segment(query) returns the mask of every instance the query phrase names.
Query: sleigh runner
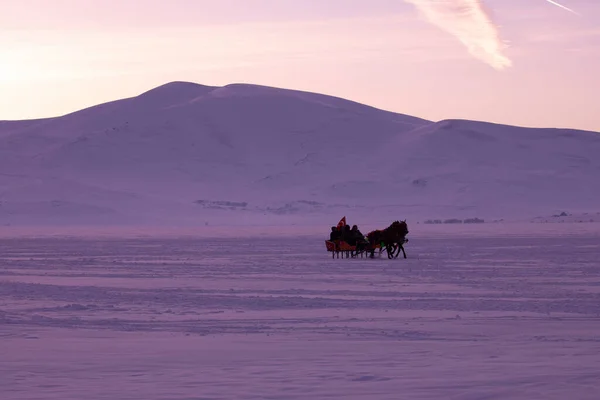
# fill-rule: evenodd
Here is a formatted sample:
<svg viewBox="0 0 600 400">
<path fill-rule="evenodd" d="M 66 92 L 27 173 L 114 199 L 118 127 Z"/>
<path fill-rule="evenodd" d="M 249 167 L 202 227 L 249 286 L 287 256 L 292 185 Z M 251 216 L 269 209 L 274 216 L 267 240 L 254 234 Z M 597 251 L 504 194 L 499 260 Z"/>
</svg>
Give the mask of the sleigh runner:
<svg viewBox="0 0 600 400">
<path fill-rule="evenodd" d="M 332 258 L 344 258 L 344 256 L 347 258 L 352 258 L 360 256 L 361 258 L 364 257 L 367 252 L 371 250 L 379 250 L 380 255 L 382 251 L 381 245 L 377 244 L 372 246 L 368 246 L 364 248 L 360 248 L 356 246 L 351 245 L 346 242 L 339 240 L 335 241 L 325 240 L 327 251 L 332 253 Z"/>
</svg>

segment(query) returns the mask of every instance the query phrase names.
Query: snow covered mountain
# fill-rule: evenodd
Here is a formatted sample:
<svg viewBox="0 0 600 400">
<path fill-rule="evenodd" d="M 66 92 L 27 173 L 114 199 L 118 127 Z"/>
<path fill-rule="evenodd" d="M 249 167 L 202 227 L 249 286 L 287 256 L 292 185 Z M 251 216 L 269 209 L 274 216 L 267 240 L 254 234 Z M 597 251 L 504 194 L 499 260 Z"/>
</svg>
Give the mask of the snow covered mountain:
<svg viewBox="0 0 600 400">
<path fill-rule="evenodd" d="M 531 129 L 460 120 L 434 122 L 378 109 L 326 95 L 244 84 L 213 87 L 175 81 L 134 97 L 106 103 L 57 118 L 0 122 L 0 223 L 17 225 L 80 224 L 197 224 L 201 223 L 270 224 L 315 221 L 334 224 L 341 215 L 372 220 L 481 217 L 496 218 L 530 217 L 561 211 L 595 211 L 600 193 L 600 137 L 599 133 L 561 129 Z"/>
</svg>

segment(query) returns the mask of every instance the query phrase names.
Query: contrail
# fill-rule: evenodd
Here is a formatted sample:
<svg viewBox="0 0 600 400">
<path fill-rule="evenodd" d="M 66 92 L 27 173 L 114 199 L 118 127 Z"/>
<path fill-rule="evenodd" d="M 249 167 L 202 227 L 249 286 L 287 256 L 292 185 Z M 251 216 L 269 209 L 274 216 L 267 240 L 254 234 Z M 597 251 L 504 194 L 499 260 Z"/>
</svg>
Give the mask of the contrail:
<svg viewBox="0 0 600 400">
<path fill-rule="evenodd" d="M 499 71 L 510 66 L 513 62 L 503 54 L 505 45 L 501 40 L 498 30 L 491 18 L 484 8 L 481 0 L 403 0 L 414 5 L 425 17 L 429 22 L 454 36 L 465 45 L 472 56 L 488 64 Z"/>
<path fill-rule="evenodd" d="M 556 6 L 566 10 L 575 14 L 580 15 L 575 11 L 565 6 L 552 0 L 545 0 L 548 2 Z"/>
</svg>

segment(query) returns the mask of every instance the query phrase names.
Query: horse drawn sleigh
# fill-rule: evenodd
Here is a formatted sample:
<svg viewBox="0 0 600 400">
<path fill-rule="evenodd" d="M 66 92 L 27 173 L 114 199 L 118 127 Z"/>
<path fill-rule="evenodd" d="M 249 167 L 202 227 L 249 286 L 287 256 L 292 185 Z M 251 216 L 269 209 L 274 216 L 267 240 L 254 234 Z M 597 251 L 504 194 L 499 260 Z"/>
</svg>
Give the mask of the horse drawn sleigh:
<svg viewBox="0 0 600 400">
<path fill-rule="evenodd" d="M 332 253 L 332 258 L 345 258 L 349 258 L 366 257 L 368 253 L 370 258 L 374 258 L 376 250 L 380 256 L 385 251 L 389 259 L 397 258 L 402 250 L 404 258 L 407 258 L 404 245 L 409 240 L 405 238 L 409 231 L 408 230 L 406 220 L 401 221 L 395 221 L 389 226 L 382 230 L 375 230 L 370 232 L 364 237 L 352 240 L 341 238 L 325 241 L 327 251 Z M 338 224 L 337 229 L 341 230 L 347 226 L 344 216 Z"/>
</svg>

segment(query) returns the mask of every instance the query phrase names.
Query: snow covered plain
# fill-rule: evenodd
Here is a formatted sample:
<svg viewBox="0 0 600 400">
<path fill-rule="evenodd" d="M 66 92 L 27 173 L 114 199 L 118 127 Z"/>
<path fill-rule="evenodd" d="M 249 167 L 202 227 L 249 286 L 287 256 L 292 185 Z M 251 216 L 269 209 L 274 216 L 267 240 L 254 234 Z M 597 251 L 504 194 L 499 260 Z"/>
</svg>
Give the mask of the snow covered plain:
<svg viewBox="0 0 600 400">
<path fill-rule="evenodd" d="M 597 224 L 530 224 L 527 232 L 490 225 L 456 235 L 462 227 L 411 227 L 406 259 L 332 259 L 326 254 L 322 237 L 306 235 L 227 237 L 159 235 L 119 237 L 86 235 L 63 237 L 0 237 L 0 385 L 3 400 L 66 399 L 445 399 L 597 399 L 600 389 L 600 229 Z"/>
</svg>

